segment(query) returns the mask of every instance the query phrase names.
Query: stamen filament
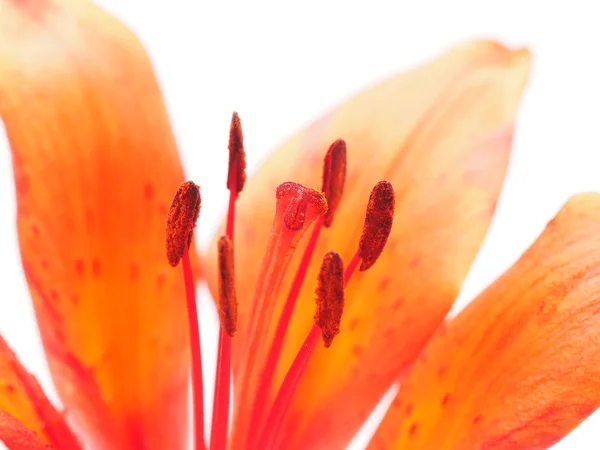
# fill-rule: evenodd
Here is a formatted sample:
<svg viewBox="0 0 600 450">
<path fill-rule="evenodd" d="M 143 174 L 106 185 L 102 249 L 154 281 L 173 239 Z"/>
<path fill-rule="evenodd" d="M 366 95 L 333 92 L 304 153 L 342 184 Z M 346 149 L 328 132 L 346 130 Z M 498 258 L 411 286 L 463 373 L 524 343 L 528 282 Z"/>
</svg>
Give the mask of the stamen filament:
<svg viewBox="0 0 600 450">
<path fill-rule="evenodd" d="M 343 278 L 342 259 L 334 252 L 330 252 L 324 257 L 319 275 L 317 292 L 317 313 L 315 317 L 315 323 L 312 327 L 302 346 L 298 352 L 280 387 L 258 439 L 256 449 L 278 448 L 282 432 L 281 427 L 284 417 L 290 406 L 301 378 L 305 370 L 309 360 L 316 347 L 319 338 L 322 334 L 325 347 L 329 347 L 334 337 L 339 331 L 339 323 L 343 311 L 344 299 L 344 289 L 350 278 Z M 354 271 L 348 273 L 351 278 Z"/>
<path fill-rule="evenodd" d="M 231 372 L 231 337 L 225 330 L 222 324 L 219 328 L 219 334 L 214 396 L 210 450 L 225 450 L 227 445 L 227 440 L 229 424 L 229 415 Z M 229 206 L 226 227 L 226 235 L 233 246 L 235 208 L 235 202 L 237 198 L 237 190 L 230 190 Z M 234 172 L 231 183 L 236 184 L 236 176 Z"/>
<path fill-rule="evenodd" d="M 195 285 L 194 284 L 188 248 L 185 247 L 182 259 L 182 263 L 186 294 L 190 339 L 191 361 L 191 369 L 193 400 L 194 422 L 194 445 L 196 450 L 205 450 L 204 433 L 203 387 L 202 368 L 200 337 L 197 311 Z"/>
<path fill-rule="evenodd" d="M 351 277 L 355 271 L 359 264 L 361 260 L 360 253 L 359 251 L 355 252 L 355 253 L 345 269 L 344 276 L 346 286 L 348 282 L 348 281 Z"/>
<path fill-rule="evenodd" d="M 225 332 L 223 327 L 220 327 L 217 360 L 217 364 L 215 386 L 215 396 L 213 406 L 213 412 L 210 450 L 226 450 L 229 421 L 230 385 L 231 359 L 231 337 Z"/>
<path fill-rule="evenodd" d="M 254 430 L 258 429 L 263 417 L 272 383 L 273 378 L 279 359 L 287 329 L 291 320 L 292 315 L 312 257 L 321 231 L 324 224 L 324 217 L 318 219 L 312 232 L 293 281 L 276 328 L 275 334 L 272 342 L 258 386 L 251 417 L 249 429 Z M 249 433 L 250 440 L 254 437 Z"/>
<path fill-rule="evenodd" d="M 255 449 L 266 449 L 277 448 L 277 443 L 281 433 L 280 426 L 289 407 L 308 362 L 319 340 L 321 334 L 321 330 L 317 325 L 313 325 L 303 344 L 298 352 L 283 381 L 258 440 Z"/>
</svg>

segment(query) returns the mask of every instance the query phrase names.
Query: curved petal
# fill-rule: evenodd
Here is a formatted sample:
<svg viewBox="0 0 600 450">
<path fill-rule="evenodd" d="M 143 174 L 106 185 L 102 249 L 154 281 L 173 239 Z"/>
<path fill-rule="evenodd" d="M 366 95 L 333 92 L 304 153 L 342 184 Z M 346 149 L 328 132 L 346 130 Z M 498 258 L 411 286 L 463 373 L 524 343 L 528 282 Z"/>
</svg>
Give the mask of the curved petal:
<svg viewBox="0 0 600 450">
<path fill-rule="evenodd" d="M 52 446 L 41 441 L 37 435 L 32 431 L 24 426 L 21 422 L 6 412 L 1 410 L 0 411 L 0 441 L 10 450 L 48 450 L 52 449 Z"/>
<path fill-rule="evenodd" d="M 63 417 L 54 407 L 46 397 L 36 379 L 26 371 L 2 337 L 0 336 L 0 437 L 10 449 L 11 443 L 28 442 L 32 439 L 44 443 L 55 442 L 77 443 L 77 441 L 66 424 Z"/>
<path fill-rule="evenodd" d="M 344 447 L 397 375 L 409 365 L 450 308 L 489 225 L 509 157 L 514 118 L 529 69 L 529 54 L 526 50 L 512 51 L 492 42 L 474 42 L 454 49 L 435 61 L 406 74 L 393 78 L 361 93 L 293 137 L 272 156 L 247 185 L 240 197 L 237 220 L 236 274 L 239 296 L 238 337 L 248 329 L 248 308 L 259 257 L 267 237 L 271 206 L 263 201 L 278 182 L 288 179 L 319 187 L 322 159 L 330 143 L 341 137 L 348 143 L 348 165 L 346 188 L 332 228 L 323 232 L 315 255 L 334 249 L 348 262 L 357 246 L 370 189 L 381 179 L 391 180 L 397 194 L 396 219 L 388 245 L 380 261 L 366 273 L 357 274 L 347 289 L 347 300 L 341 331 L 330 349 L 318 349 L 309 365 L 291 413 L 288 448 Z M 311 266 L 287 336 L 276 379 L 281 380 L 312 324 L 315 281 L 320 257 L 316 257 Z M 243 339 L 234 339 L 234 371 L 239 374 L 239 344 Z M 241 411 L 236 426 L 242 429 L 248 411 Z M 216 264 L 208 265 L 214 287 Z M 289 288 L 289 276 L 283 292 Z"/>
<path fill-rule="evenodd" d="M 478 448 L 487 449 L 540 449 L 550 447 L 600 406 L 600 280 L 600 194 L 583 194 L 571 199 L 538 239 L 514 265 L 433 338 L 423 352 L 372 441 L 371 448 L 436 449 Z"/>
<path fill-rule="evenodd" d="M 0 111 L 11 147 L 18 205 L 18 229 L 23 263 L 52 374 L 61 398 L 69 410 L 105 448 L 182 449 L 187 439 L 187 393 L 188 345 L 182 274 L 168 266 L 164 248 L 165 216 L 174 192 L 183 180 L 183 172 L 159 88 L 147 56 L 136 38 L 121 24 L 88 1 L 66 0 L 0 0 Z"/>
</svg>

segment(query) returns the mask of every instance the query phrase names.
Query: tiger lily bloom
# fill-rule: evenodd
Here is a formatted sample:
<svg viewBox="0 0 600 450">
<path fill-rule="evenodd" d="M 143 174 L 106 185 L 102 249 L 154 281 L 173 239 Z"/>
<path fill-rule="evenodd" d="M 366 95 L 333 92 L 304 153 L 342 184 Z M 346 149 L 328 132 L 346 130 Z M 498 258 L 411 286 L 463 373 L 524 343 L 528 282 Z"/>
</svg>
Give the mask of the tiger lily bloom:
<svg viewBox="0 0 600 450">
<path fill-rule="evenodd" d="M 283 448 L 345 448 L 385 392 L 400 380 L 401 389 L 370 443 L 370 448 L 472 449 L 543 448 L 561 439 L 598 407 L 600 399 L 600 297 L 598 293 L 600 258 L 600 194 L 584 194 L 571 199 L 522 258 L 451 322 L 443 323 L 491 220 L 508 161 L 516 112 L 529 70 L 529 52 L 509 50 L 493 42 L 474 42 L 455 48 L 433 62 L 364 91 L 290 139 L 244 184 L 241 129 L 234 115 L 230 144 L 230 205 L 224 233 L 199 260 L 189 249 L 201 198 L 194 183 L 186 182 L 162 97 L 148 58 L 137 39 L 124 26 L 87 0 L 0 0 L 0 112 L 10 145 L 14 171 L 19 239 L 23 264 L 51 374 L 66 411 L 58 411 L 4 341 L 0 339 L 0 438 L 9 449 L 185 449 L 188 441 L 188 372 L 192 366 L 195 448 L 204 448 L 200 343 L 195 332 L 194 277 L 202 273 L 218 300 L 222 328 L 210 449 Z M 233 393 L 231 434 L 227 433 L 229 362 L 232 368 Z M 168 215 L 167 242 L 169 258 L 165 255 L 165 222 Z"/>
</svg>

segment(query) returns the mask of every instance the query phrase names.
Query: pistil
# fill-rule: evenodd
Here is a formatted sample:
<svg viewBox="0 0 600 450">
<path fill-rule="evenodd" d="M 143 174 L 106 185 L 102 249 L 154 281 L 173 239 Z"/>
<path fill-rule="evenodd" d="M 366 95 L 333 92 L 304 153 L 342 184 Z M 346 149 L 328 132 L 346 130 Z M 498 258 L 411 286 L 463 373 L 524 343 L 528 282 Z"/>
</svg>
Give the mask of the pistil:
<svg viewBox="0 0 600 450">
<path fill-rule="evenodd" d="M 327 203 L 323 193 L 289 181 L 278 186 L 276 194 L 277 199 L 275 217 L 256 285 L 249 322 L 250 329 L 248 333 L 249 338 L 242 353 L 243 360 L 240 364 L 244 371 L 239 377 L 240 387 L 236 413 L 240 415 L 250 415 L 252 410 L 255 390 L 250 387 L 259 385 L 259 377 L 262 373 L 268 348 L 265 347 L 276 298 L 294 251 L 302 235 L 311 224 L 327 211 Z M 247 436 L 247 429 L 235 431 L 238 436 Z M 240 442 L 240 446 L 245 444 Z"/>
<path fill-rule="evenodd" d="M 318 219 L 312 231 L 282 310 L 260 379 L 253 405 L 249 425 L 250 430 L 259 429 L 264 415 L 274 375 L 291 318 L 321 231 L 323 227 L 329 228 L 332 224 L 334 216 L 343 194 L 346 176 L 347 156 L 346 142 L 340 139 L 335 141 L 328 150 L 324 159 L 322 181 L 322 190 L 327 201 L 328 209 L 324 216 Z M 249 446 L 253 436 L 251 432 L 247 437 Z"/>
</svg>

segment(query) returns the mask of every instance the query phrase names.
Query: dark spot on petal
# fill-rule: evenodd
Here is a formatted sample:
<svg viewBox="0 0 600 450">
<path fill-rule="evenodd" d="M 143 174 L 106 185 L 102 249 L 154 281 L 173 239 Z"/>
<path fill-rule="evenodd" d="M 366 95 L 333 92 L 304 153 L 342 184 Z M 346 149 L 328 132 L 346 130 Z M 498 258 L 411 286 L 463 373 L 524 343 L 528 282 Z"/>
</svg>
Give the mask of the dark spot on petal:
<svg viewBox="0 0 600 450">
<path fill-rule="evenodd" d="M 446 373 L 447 373 L 448 367 L 446 366 L 440 366 L 437 371 L 438 376 L 439 378 L 443 378 Z"/>
<path fill-rule="evenodd" d="M 44 270 L 48 270 L 49 266 L 49 264 L 48 260 L 44 259 L 41 260 L 41 265 Z"/>
<path fill-rule="evenodd" d="M 386 290 L 386 289 L 390 284 L 392 280 L 391 277 L 387 276 L 384 276 L 380 281 L 377 289 L 382 292 Z"/>
<path fill-rule="evenodd" d="M 410 261 L 409 266 L 410 269 L 414 269 L 418 267 L 420 265 L 421 261 L 421 256 L 417 255 L 418 256 L 412 257 L 414 258 Z"/>
<path fill-rule="evenodd" d="M 351 331 L 355 331 L 360 322 L 360 319 L 357 317 L 353 317 L 349 322 L 348 326 L 348 330 Z"/>
<path fill-rule="evenodd" d="M 51 299 L 55 301 L 58 300 L 59 295 L 56 289 L 51 289 L 49 293 Z"/>
<path fill-rule="evenodd" d="M 156 281 L 157 289 L 161 289 L 165 286 L 166 282 L 166 275 L 163 273 L 161 273 L 157 276 Z"/>
<path fill-rule="evenodd" d="M 352 348 L 352 354 L 356 356 L 358 356 L 362 355 L 363 351 L 364 351 L 363 347 L 362 347 L 358 345 L 354 345 Z"/>
<path fill-rule="evenodd" d="M 85 272 L 85 265 L 83 260 L 82 259 L 79 259 L 75 260 L 75 269 L 77 274 L 81 276 L 83 276 Z"/>
<path fill-rule="evenodd" d="M 545 306 L 545 301 L 540 302 L 540 303 L 536 312 L 536 315 L 540 315 L 543 314 Z"/>
<path fill-rule="evenodd" d="M 400 297 L 398 297 L 391 306 L 392 313 L 393 312 L 397 312 L 401 307 L 403 303 L 403 299 Z"/>
<path fill-rule="evenodd" d="M 100 277 L 101 273 L 101 264 L 99 260 L 97 258 L 92 261 L 92 272 L 94 277 Z"/>
<path fill-rule="evenodd" d="M 409 429 L 409 436 L 412 437 L 415 435 L 418 429 L 418 422 L 417 424 L 416 422 L 412 424 Z"/>
<path fill-rule="evenodd" d="M 476 424 L 480 422 L 482 418 L 483 417 L 479 414 L 480 415 L 475 416 L 472 421 L 473 424 Z"/>
<path fill-rule="evenodd" d="M 147 182 L 144 186 L 144 198 L 149 201 L 151 201 L 153 197 L 153 188 L 152 184 L 148 183 Z"/>
<path fill-rule="evenodd" d="M 451 394 L 447 392 L 443 397 L 440 404 L 441 404 L 441 407 L 445 407 L 448 403 L 450 399 L 451 395 Z"/>
<path fill-rule="evenodd" d="M 405 414 L 408 416 L 410 416 L 413 410 L 413 405 L 412 403 L 408 403 L 405 409 Z"/>
<path fill-rule="evenodd" d="M 38 227 L 35 225 L 34 224 L 31 228 L 32 233 L 36 236 L 39 235 L 40 231 Z"/>
</svg>

